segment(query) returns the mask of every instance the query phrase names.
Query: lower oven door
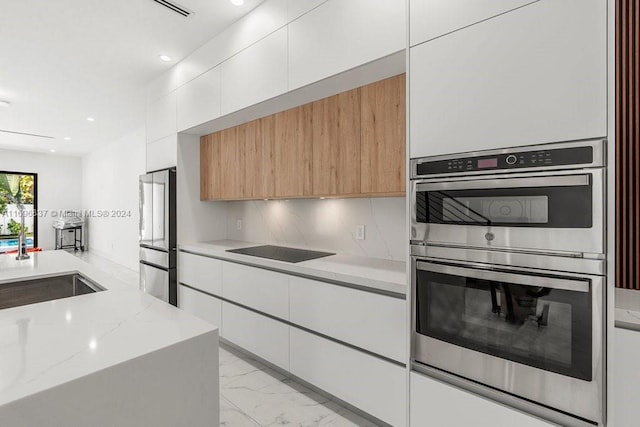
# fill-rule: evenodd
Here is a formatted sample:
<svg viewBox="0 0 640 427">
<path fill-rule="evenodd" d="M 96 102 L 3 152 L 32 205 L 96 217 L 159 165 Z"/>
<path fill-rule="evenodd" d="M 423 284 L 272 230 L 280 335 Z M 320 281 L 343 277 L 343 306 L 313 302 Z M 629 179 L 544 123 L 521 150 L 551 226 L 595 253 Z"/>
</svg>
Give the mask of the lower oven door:
<svg viewBox="0 0 640 427">
<path fill-rule="evenodd" d="M 566 274 L 558 275 L 527 269 L 516 269 L 478 264 L 469 265 L 413 258 L 413 307 L 412 356 L 415 361 L 591 421 L 601 422 L 603 412 L 603 277 Z"/>
</svg>

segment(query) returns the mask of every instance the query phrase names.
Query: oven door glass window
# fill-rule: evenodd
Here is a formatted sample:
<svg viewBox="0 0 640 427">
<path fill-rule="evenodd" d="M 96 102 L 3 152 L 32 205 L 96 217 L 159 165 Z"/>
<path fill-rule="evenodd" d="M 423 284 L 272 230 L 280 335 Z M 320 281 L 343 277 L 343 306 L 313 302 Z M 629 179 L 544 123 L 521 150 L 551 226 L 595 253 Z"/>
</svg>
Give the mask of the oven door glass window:
<svg viewBox="0 0 640 427">
<path fill-rule="evenodd" d="M 519 284 L 517 280 L 489 280 L 417 269 L 416 282 L 416 333 L 490 355 L 588 381 L 592 380 L 592 339 L 591 294 L 590 286 L 581 280 L 586 289 L 575 290 Z M 518 275 L 506 274 L 510 279 Z"/>
<path fill-rule="evenodd" d="M 464 184 L 460 184 L 454 189 L 449 189 L 445 186 L 433 185 L 419 186 L 415 194 L 416 212 L 416 219 L 418 223 L 522 227 L 565 228 L 592 228 L 592 186 L 590 180 L 584 185 L 553 186 L 554 178 L 548 177 L 549 186 L 525 186 L 517 188 L 500 188 L 501 180 L 482 182 L 482 188 L 458 189 Z"/>
</svg>

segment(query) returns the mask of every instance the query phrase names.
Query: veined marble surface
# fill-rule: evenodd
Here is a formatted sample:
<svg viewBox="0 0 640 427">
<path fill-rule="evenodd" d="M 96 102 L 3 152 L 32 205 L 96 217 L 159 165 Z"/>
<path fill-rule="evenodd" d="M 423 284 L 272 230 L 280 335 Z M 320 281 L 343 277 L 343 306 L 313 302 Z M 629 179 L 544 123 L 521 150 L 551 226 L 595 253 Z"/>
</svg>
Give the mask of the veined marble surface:
<svg viewBox="0 0 640 427">
<path fill-rule="evenodd" d="M 287 273 L 299 274 L 313 278 L 325 279 L 352 284 L 368 288 L 401 294 L 406 294 L 407 290 L 406 277 L 406 264 L 400 261 L 396 261 L 344 254 L 338 254 L 317 259 L 297 263 L 293 263 L 227 252 L 227 250 L 262 245 L 259 243 L 230 240 L 215 241 L 183 244 L 179 245 L 179 250 L 210 256 L 221 259 L 240 262 L 244 264 L 267 268 Z M 287 245 L 291 247 L 297 246 Z"/>
<path fill-rule="evenodd" d="M 381 197 L 383 198 L 306 199 L 242 201 L 228 202 L 227 227 L 227 238 L 232 240 L 258 242 L 269 244 L 340 253 L 362 257 L 369 257 L 399 261 L 405 261 L 408 249 L 408 238 L 406 226 L 406 199 L 402 197 Z M 355 240 L 355 232 L 357 224 L 366 226 L 365 240 Z M 242 230 L 237 229 L 237 219 L 242 220 Z"/>
<path fill-rule="evenodd" d="M 14 256 L 0 255 L 0 284 L 33 278 L 80 273 L 108 290 L 101 292 L 0 310 L 0 408 L 17 400 L 168 347 L 205 334 L 217 335 L 217 328 L 115 279 L 108 274 L 63 251 L 47 251 L 31 254 L 31 260 L 16 261 Z"/>
<path fill-rule="evenodd" d="M 618 327 L 633 330 L 640 331 L 640 291 L 634 290 L 617 288 L 615 291 L 615 326 Z"/>
</svg>

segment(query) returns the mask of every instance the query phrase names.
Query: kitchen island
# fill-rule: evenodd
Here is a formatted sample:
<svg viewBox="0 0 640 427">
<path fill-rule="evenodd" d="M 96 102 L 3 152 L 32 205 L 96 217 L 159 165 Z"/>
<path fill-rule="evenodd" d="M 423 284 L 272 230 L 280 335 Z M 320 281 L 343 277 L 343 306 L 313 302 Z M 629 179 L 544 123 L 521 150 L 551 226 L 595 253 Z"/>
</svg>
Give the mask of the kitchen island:
<svg viewBox="0 0 640 427">
<path fill-rule="evenodd" d="M 18 261 L 10 255 L 0 256 L 0 287 L 16 281 L 78 273 L 102 287 L 105 291 L 0 310 L 0 426 L 63 426 L 80 425 L 103 426 L 134 426 L 217 425 L 219 417 L 218 364 L 218 328 L 213 326 L 115 279 L 106 273 L 63 251 L 48 251 L 32 254 L 30 260 Z"/>
</svg>

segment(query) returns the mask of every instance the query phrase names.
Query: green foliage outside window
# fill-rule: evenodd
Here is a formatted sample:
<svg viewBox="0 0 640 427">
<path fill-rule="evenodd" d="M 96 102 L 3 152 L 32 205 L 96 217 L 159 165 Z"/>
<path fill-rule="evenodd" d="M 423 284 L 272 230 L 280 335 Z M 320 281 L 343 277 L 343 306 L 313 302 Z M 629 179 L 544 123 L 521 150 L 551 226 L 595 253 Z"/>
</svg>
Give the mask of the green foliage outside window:
<svg viewBox="0 0 640 427">
<path fill-rule="evenodd" d="M 33 204 L 35 198 L 34 189 L 35 191 L 34 175 L 0 174 L 0 215 L 6 214 L 8 204 Z"/>
</svg>

